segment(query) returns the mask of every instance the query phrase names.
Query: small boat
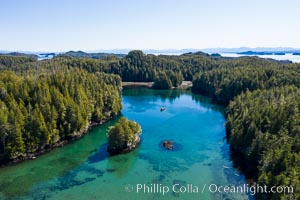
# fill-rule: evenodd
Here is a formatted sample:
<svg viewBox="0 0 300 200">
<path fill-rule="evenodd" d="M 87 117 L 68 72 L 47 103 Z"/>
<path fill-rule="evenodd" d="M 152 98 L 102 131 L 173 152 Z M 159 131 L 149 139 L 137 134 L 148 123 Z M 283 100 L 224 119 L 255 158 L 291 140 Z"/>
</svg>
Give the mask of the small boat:
<svg viewBox="0 0 300 200">
<path fill-rule="evenodd" d="M 165 111 L 165 109 L 166 108 L 162 107 L 160 109 L 161 113 L 163 111 Z"/>
</svg>

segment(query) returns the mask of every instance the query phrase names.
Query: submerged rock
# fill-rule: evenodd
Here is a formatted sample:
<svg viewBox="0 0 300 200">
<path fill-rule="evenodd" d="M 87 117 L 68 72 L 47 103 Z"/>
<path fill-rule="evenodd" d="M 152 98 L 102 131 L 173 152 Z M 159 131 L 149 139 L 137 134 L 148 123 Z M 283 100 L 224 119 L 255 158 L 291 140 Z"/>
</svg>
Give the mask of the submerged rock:
<svg viewBox="0 0 300 200">
<path fill-rule="evenodd" d="M 172 141 L 166 140 L 162 142 L 162 146 L 167 149 L 169 150 L 173 150 L 174 148 L 174 142 Z"/>
</svg>

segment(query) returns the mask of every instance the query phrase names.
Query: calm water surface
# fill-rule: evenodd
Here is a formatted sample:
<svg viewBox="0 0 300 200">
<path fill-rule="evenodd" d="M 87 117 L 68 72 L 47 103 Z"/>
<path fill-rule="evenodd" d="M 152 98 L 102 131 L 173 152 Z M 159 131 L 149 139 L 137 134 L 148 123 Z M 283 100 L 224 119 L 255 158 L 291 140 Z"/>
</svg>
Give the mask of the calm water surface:
<svg viewBox="0 0 300 200">
<path fill-rule="evenodd" d="M 221 53 L 221 56 L 226 57 L 234 57 L 251 56 L 255 56 L 263 58 L 269 58 L 277 60 L 287 60 L 291 61 L 295 63 L 300 63 L 300 56 L 298 55 L 294 55 L 287 53 L 284 55 L 243 55 L 235 53 Z"/>
<path fill-rule="evenodd" d="M 123 91 L 123 106 L 122 115 L 141 124 L 143 131 L 141 136 L 142 142 L 136 150 L 127 154 L 109 157 L 106 151 L 107 146 L 106 133 L 107 128 L 115 123 L 117 118 L 106 124 L 95 128 L 83 138 L 61 148 L 56 149 L 34 160 L 0 169 L 0 199 L 57 199 L 82 200 L 101 199 L 105 200 L 162 199 L 248 199 L 247 194 L 229 194 L 211 193 L 207 190 L 210 184 L 225 185 L 241 185 L 245 183 L 245 178 L 232 167 L 232 163 L 229 159 L 229 149 L 224 138 L 225 134 L 223 108 L 210 103 L 210 100 L 202 96 L 180 91 L 157 91 L 145 89 L 128 89 Z M 169 187 L 170 191 L 164 195 L 160 193 L 144 193 L 144 189 L 136 192 L 136 184 L 144 184 L 148 186 L 155 184 Z M 172 187 L 175 183 L 185 187 L 189 184 L 199 188 L 199 192 L 172 193 Z M 175 141 L 175 151 L 164 150 L 161 146 L 161 142 L 166 139 Z M 123 188 L 127 186 L 135 191 L 128 192 Z M 159 112 L 162 106 L 167 109 L 163 112 Z M 205 192 L 201 191 L 206 184 Z"/>
</svg>

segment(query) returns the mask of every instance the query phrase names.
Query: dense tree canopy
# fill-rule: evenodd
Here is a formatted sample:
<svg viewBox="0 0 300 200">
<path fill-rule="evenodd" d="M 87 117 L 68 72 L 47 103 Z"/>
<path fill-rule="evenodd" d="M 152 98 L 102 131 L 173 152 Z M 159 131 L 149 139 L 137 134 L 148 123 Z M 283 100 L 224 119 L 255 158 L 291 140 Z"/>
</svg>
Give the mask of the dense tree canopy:
<svg viewBox="0 0 300 200">
<path fill-rule="evenodd" d="M 287 66 L 267 65 L 263 67 L 255 67 L 251 66 L 235 67 L 223 67 L 199 73 L 194 77 L 193 84 L 193 90 L 212 97 L 218 102 L 223 104 L 227 104 L 231 100 L 242 92 L 248 90 L 252 91 L 258 89 L 267 89 L 278 86 L 285 85 L 289 85 L 293 84 L 300 88 L 300 66 Z"/>
<path fill-rule="evenodd" d="M 277 193 L 267 194 L 257 194 L 258 199 L 295 199 L 300 198 L 299 187 L 300 189 L 300 156 L 299 152 L 300 130 L 300 117 L 299 113 L 300 103 L 300 64 L 288 64 L 265 61 L 261 62 L 255 58 L 242 58 L 231 63 L 206 71 L 200 72 L 194 77 L 193 84 L 193 90 L 200 93 L 211 97 L 217 102 L 223 104 L 228 105 L 226 115 L 227 119 L 226 126 L 227 134 L 231 148 L 242 155 L 245 164 L 243 164 L 244 171 L 248 177 L 252 178 L 261 185 L 276 186 L 293 186 L 296 194 L 281 194 Z"/>
<path fill-rule="evenodd" d="M 154 88 L 170 88 L 178 86 L 184 80 L 193 80 L 193 91 L 212 97 L 217 102 L 228 106 L 226 114 L 227 120 L 226 126 L 230 147 L 241 153 L 245 159 L 248 167 L 246 171 L 252 171 L 251 176 L 259 183 L 270 185 L 293 185 L 296 189 L 293 199 L 299 198 L 299 182 L 300 178 L 299 169 L 299 139 L 299 112 L 300 64 L 255 57 L 225 58 L 218 55 L 209 55 L 201 52 L 184 54 L 179 56 L 155 55 L 145 54 L 141 51 L 133 51 L 124 57 L 106 56 L 102 59 L 78 58 L 60 56 L 53 59 L 40 61 L 26 57 L 0 56 L 0 147 L 0 153 L 1 159 L 18 157 L 45 147 L 53 145 L 56 141 L 76 135 L 84 130 L 89 121 L 100 121 L 105 120 L 119 112 L 121 108 L 121 103 L 119 91 L 121 81 L 135 81 L 139 82 L 154 81 Z M 287 199 L 291 197 L 278 194 L 262 194 L 259 199 Z M 123 135 L 120 140 L 125 142 Z"/>
<path fill-rule="evenodd" d="M 20 76 L 10 71 L 4 71 L 0 72 L 0 105 L 1 109 L 0 116 L 0 136 L 1 140 L 0 147 L 0 160 L 4 161 L 23 157 L 45 148 L 50 147 L 61 140 L 75 137 L 83 133 L 91 122 L 100 122 L 105 121 L 115 115 L 121 110 L 120 85 L 120 79 L 116 76 L 99 73 L 91 74 L 83 70 L 75 69 L 67 69 L 48 74 L 41 74 L 38 76 Z"/>
<path fill-rule="evenodd" d="M 120 118 L 116 125 L 109 128 L 109 130 L 107 134 L 108 142 L 108 151 L 113 154 L 121 152 L 124 150 L 129 149 L 127 148 L 135 147 L 140 140 L 139 137 L 140 132 L 141 134 L 141 129 L 140 125 L 133 121 L 131 121 L 124 117 L 123 117 L 121 118 Z"/>
<path fill-rule="evenodd" d="M 300 199 L 299 191 L 300 187 L 300 129 L 300 91 L 297 87 L 291 86 L 285 86 L 283 87 L 278 87 L 267 90 L 257 90 L 253 92 L 248 91 L 236 97 L 229 105 L 227 109 L 227 120 L 226 127 L 228 131 L 231 148 L 237 150 L 242 153 L 247 163 L 245 171 L 249 173 L 257 172 L 257 176 L 258 184 L 262 185 L 277 186 L 293 186 L 295 192 L 294 199 Z M 266 195 L 270 199 L 291 199 L 291 194 L 285 196 L 282 194 L 275 193 L 273 194 L 257 194 L 261 197 Z"/>
<path fill-rule="evenodd" d="M 154 79 L 154 81 L 153 88 L 158 89 L 171 89 L 172 87 L 172 83 L 170 78 L 163 72 L 162 73 L 158 75 L 158 77 Z"/>
</svg>

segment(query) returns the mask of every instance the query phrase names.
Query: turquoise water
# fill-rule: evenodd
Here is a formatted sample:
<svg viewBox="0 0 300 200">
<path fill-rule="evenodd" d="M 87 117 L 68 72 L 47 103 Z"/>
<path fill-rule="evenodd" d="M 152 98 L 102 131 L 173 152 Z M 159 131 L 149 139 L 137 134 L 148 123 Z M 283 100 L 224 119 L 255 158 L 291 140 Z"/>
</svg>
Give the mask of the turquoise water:
<svg viewBox="0 0 300 200">
<path fill-rule="evenodd" d="M 141 143 L 137 149 L 130 153 L 111 157 L 106 152 L 107 145 L 106 136 L 106 129 L 115 123 L 117 118 L 104 125 L 95 128 L 88 134 L 79 140 L 52 151 L 33 160 L 0 169 L 0 199 L 67 199 L 71 200 L 98 199 L 110 200 L 155 199 L 249 199 L 245 193 L 211 193 L 208 188 L 211 183 L 219 186 L 234 185 L 238 186 L 245 183 L 245 178 L 232 167 L 232 163 L 229 159 L 229 149 L 224 138 L 225 136 L 223 108 L 210 103 L 210 99 L 187 92 L 177 91 L 158 91 L 146 89 L 125 89 L 123 93 L 123 106 L 122 115 L 138 122 L 142 127 Z M 162 148 L 160 143 L 164 140 L 174 140 L 174 151 L 169 151 Z M 162 192 L 162 188 L 170 190 L 164 194 Z M 160 107 L 165 107 L 166 111 L 160 112 Z M 182 193 L 176 190 L 183 186 Z M 185 188 L 190 191 L 183 192 Z M 154 185 L 158 190 L 154 190 Z"/>
</svg>

